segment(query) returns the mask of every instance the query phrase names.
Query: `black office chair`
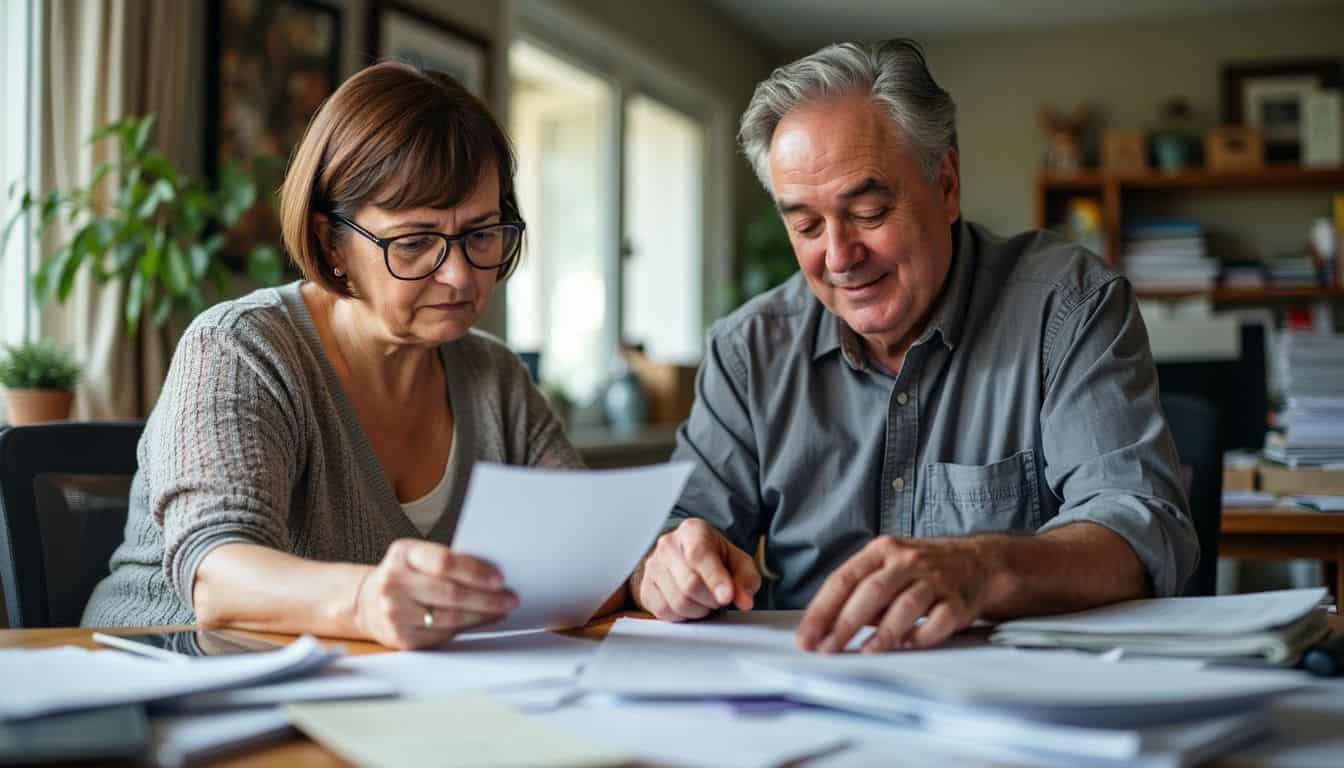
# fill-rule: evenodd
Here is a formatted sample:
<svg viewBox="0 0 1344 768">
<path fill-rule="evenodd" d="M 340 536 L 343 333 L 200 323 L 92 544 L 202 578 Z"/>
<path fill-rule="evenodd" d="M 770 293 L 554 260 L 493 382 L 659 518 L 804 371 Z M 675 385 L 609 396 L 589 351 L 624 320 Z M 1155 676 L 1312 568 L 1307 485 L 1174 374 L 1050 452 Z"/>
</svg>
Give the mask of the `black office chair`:
<svg viewBox="0 0 1344 768">
<path fill-rule="evenodd" d="M 137 467 L 136 448 L 144 428 L 144 421 L 102 421 L 94 422 L 57 422 L 0 429 L 0 572 L 9 624 L 14 628 L 77 626 L 93 588 L 109 571 L 109 557 L 123 539 L 130 484 Z"/>
<path fill-rule="evenodd" d="M 1220 535 L 1223 462 L 1218 440 L 1218 413 L 1206 398 L 1181 394 L 1161 394 L 1161 402 L 1181 463 L 1182 475 L 1201 552 L 1200 560 L 1196 570 L 1186 585 L 1184 594 L 1188 596 L 1216 594 L 1216 574 Z"/>
</svg>

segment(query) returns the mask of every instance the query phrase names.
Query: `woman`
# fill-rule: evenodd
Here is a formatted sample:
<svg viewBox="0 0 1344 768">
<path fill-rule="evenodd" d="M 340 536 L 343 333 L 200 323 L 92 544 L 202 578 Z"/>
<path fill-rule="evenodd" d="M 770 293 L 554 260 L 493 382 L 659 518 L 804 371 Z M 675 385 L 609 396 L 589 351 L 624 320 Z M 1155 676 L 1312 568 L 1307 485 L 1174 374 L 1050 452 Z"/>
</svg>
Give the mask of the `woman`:
<svg viewBox="0 0 1344 768">
<path fill-rule="evenodd" d="M 343 84 L 314 117 L 293 157 L 280 194 L 284 244 L 306 279 L 215 306 L 194 321 L 177 347 L 164 389 L 141 440 L 125 541 L 112 557 L 112 573 L 96 588 L 82 619 L 86 626 L 200 624 L 367 639 L 400 649 L 428 646 L 504 616 L 518 603 L 492 565 L 449 548 L 472 463 L 479 460 L 562 468 L 579 466 L 578 458 L 517 357 L 495 339 L 473 330 L 495 288 L 516 266 L 524 227 L 514 193 L 514 158 L 508 140 L 485 106 L 447 75 L 387 62 L 364 70 Z"/>
</svg>

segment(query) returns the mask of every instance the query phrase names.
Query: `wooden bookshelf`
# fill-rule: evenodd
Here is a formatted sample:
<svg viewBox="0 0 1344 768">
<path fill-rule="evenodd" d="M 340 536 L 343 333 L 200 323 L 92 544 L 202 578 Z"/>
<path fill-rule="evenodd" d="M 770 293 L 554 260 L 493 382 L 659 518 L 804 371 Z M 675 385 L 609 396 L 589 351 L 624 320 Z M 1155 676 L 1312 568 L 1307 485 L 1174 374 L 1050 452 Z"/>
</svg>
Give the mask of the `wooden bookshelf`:
<svg viewBox="0 0 1344 768">
<path fill-rule="evenodd" d="M 1296 166 L 1270 165 L 1259 171 L 1241 172 L 1214 172 L 1203 170 L 1193 170 L 1171 173 L 1151 172 L 1140 174 L 1112 174 L 1100 172 L 1088 172 L 1067 176 L 1043 174 L 1037 184 L 1045 190 L 1083 191 L 1088 190 L 1104 191 L 1105 186 L 1115 186 L 1122 190 L 1164 189 L 1215 190 L 1232 191 L 1261 188 L 1278 188 L 1344 187 L 1344 168 L 1313 169 Z"/>
<path fill-rule="evenodd" d="M 1260 170 L 1240 172 L 1216 172 L 1200 169 L 1169 173 L 1154 171 L 1136 174 L 1116 174 L 1092 171 L 1069 175 L 1041 174 L 1036 181 L 1036 225 L 1043 228 L 1051 223 L 1068 198 L 1081 194 L 1097 197 L 1102 209 L 1102 226 L 1105 244 L 1103 258 L 1119 267 L 1126 200 L 1147 199 L 1150 194 L 1203 193 L 1232 193 L 1281 189 L 1318 189 L 1327 192 L 1344 192 L 1344 168 L 1305 168 L 1293 165 L 1270 165 Z M 1140 291 L 1142 298 L 1177 298 L 1204 295 L 1219 303 L 1276 303 L 1330 301 L 1344 299 L 1344 288 L 1270 287 L 1260 288 L 1218 288 L 1211 291 L 1185 290 Z"/>
<path fill-rule="evenodd" d="M 1286 302 L 1304 302 L 1327 301 L 1344 299 L 1344 288 L 1280 287 L 1246 288 L 1235 287 L 1229 288 L 1220 287 L 1210 291 L 1192 289 L 1188 290 L 1175 289 L 1169 290 L 1137 290 L 1137 296 L 1141 299 L 1175 299 L 1202 296 L 1207 296 L 1215 303 L 1245 303 L 1252 304 Z"/>
</svg>

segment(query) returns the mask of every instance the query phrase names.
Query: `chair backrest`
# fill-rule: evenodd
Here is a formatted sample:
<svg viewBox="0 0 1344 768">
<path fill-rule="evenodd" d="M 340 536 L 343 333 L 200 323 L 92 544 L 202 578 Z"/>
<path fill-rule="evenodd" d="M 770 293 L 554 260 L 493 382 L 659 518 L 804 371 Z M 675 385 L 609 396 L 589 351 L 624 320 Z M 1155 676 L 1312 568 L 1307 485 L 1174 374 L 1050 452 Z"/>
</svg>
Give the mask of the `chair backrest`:
<svg viewBox="0 0 1344 768">
<path fill-rule="evenodd" d="M 144 428 L 144 421 L 101 421 L 93 422 L 57 422 L 0 429 L 0 577 L 10 626 L 14 628 L 76 626 L 94 586 L 109 573 L 109 557 L 123 539 L 131 480 L 137 468 L 136 448 Z"/>
<path fill-rule="evenodd" d="M 1184 595 L 1214 595 L 1216 590 L 1216 573 L 1220 534 L 1223 461 L 1219 441 L 1217 411 L 1206 398 L 1180 394 L 1162 394 L 1161 403 L 1180 458 L 1182 474 L 1201 551 L 1200 561 L 1195 572 L 1187 583 Z"/>
</svg>

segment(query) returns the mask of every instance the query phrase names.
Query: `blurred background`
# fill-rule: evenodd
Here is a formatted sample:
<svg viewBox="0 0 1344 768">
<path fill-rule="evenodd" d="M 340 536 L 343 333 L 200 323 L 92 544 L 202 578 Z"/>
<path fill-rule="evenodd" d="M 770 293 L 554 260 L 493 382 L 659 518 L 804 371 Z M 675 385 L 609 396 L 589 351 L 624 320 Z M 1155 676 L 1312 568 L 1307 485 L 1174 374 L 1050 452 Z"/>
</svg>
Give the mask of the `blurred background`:
<svg viewBox="0 0 1344 768">
<path fill-rule="evenodd" d="M 483 324 L 524 356 L 591 464 L 607 466 L 662 460 L 688 410 L 707 325 L 797 269 L 778 218 L 734 143 L 736 123 L 754 88 L 772 69 L 831 42 L 907 36 L 923 43 L 934 77 L 958 102 L 964 215 L 1003 234 L 1049 226 L 1079 240 L 1128 274 L 1141 296 L 1165 391 L 1198 393 L 1219 409 L 1219 454 L 1226 454 L 1225 506 L 1253 507 L 1288 494 L 1344 495 L 1333 466 L 1344 459 L 1344 348 L 1336 337 L 1344 291 L 1339 253 L 1344 221 L 1340 86 L 1344 44 L 1344 1 L 1262 0 L 695 0 L 0 0 L 0 180 L 7 237 L 0 245 L 0 341 L 12 345 L 46 339 L 82 368 L 71 414 L 77 418 L 139 417 L 153 407 L 177 333 L 201 306 L 294 275 L 280 255 L 273 196 L 286 159 L 311 115 L 342 79 L 379 58 L 396 57 L 448 71 L 485 99 L 505 122 L 516 144 L 529 250 Z M 1272 480 L 1278 468 L 1321 470 Z"/>
</svg>

